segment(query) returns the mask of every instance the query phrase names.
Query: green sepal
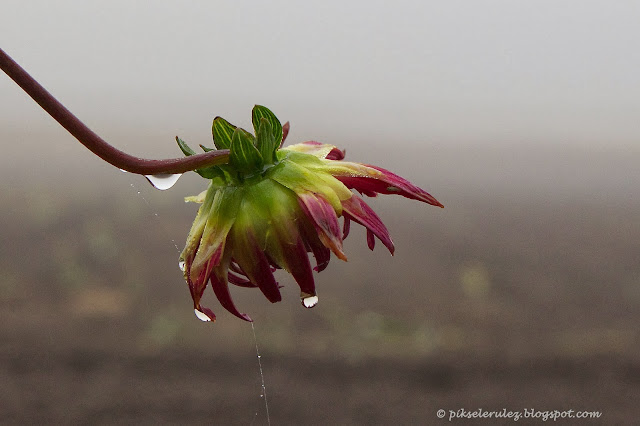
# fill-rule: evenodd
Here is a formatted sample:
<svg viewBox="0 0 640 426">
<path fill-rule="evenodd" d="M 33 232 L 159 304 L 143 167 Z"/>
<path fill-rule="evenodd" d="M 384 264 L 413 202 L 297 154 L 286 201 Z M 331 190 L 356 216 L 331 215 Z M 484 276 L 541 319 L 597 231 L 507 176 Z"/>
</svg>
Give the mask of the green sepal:
<svg viewBox="0 0 640 426">
<path fill-rule="evenodd" d="M 225 178 L 225 174 L 224 173 L 220 168 L 219 166 L 211 166 L 207 167 L 195 170 L 199 175 L 206 179 Z"/>
<path fill-rule="evenodd" d="M 256 146 L 262 157 L 265 164 L 272 164 L 275 160 L 275 152 L 279 144 L 275 141 L 272 131 L 272 127 L 269 121 L 263 117 L 260 121 L 256 135 Z"/>
<path fill-rule="evenodd" d="M 194 170 L 197 173 L 204 178 L 208 179 L 212 179 L 220 177 L 224 179 L 224 172 L 217 166 L 211 166 Z M 193 149 L 189 147 L 185 141 L 180 138 L 176 136 L 176 140 L 180 149 L 184 154 L 186 156 L 196 155 L 197 154 Z M 201 146 L 205 152 L 214 150 Z"/>
<path fill-rule="evenodd" d="M 204 152 L 208 152 L 213 151 L 216 149 L 214 148 L 210 148 L 205 146 L 201 144 L 199 144 L 199 145 Z"/>
<path fill-rule="evenodd" d="M 231 145 L 232 137 L 236 128 L 236 127 L 221 117 L 216 117 L 213 121 L 212 127 L 212 131 L 214 143 L 217 149 L 229 149 Z"/>
<path fill-rule="evenodd" d="M 238 171 L 243 172 L 253 172 L 261 170 L 264 164 L 262 156 L 254 144 L 254 137 L 238 127 L 233 134 L 230 147 L 229 164 Z"/>
<path fill-rule="evenodd" d="M 196 154 L 196 152 L 187 145 L 187 143 L 177 136 L 176 137 L 176 141 L 179 147 L 185 156 L 197 155 Z"/>
<path fill-rule="evenodd" d="M 271 126 L 271 132 L 276 143 L 279 147 L 283 134 L 282 126 L 280 122 L 276 116 L 267 108 L 263 106 L 259 105 L 255 105 L 252 111 L 252 122 L 257 136 L 260 124 L 262 118 L 267 119 Z"/>
</svg>

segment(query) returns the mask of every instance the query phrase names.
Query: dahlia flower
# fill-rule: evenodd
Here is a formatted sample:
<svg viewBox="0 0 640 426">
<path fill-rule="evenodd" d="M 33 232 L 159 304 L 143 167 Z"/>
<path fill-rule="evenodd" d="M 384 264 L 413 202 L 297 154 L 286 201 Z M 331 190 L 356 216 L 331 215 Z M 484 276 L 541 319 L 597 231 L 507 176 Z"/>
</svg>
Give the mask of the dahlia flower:
<svg viewBox="0 0 640 426">
<path fill-rule="evenodd" d="M 433 196 L 402 178 L 380 167 L 344 161 L 345 153 L 334 146 L 315 142 L 306 142 L 282 148 L 287 131 L 269 109 L 255 105 L 252 116 L 255 136 L 219 117 L 214 119 L 212 128 L 215 148 L 230 150 L 228 164 L 196 170 L 200 175 L 210 180 L 208 189 L 197 196 L 187 197 L 186 201 L 201 203 L 180 258 L 180 263 L 193 300 L 196 316 L 203 321 L 215 321 L 215 314 L 199 302 L 209 282 L 222 306 L 237 317 L 251 322 L 250 317 L 236 309 L 229 290 L 229 284 L 244 287 L 257 287 L 271 303 L 281 301 L 280 286 L 274 276 L 275 269 L 283 269 L 290 273 L 300 287 L 302 306 L 312 307 L 318 302 L 312 269 L 319 272 L 327 267 L 332 252 L 337 258 L 347 261 L 343 246 L 352 221 L 366 227 L 368 247 L 373 250 L 376 237 L 393 254 L 394 246 L 386 227 L 377 215 L 354 190 L 371 198 L 379 194 L 396 194 L 436 206 L 443 207 Z M 185 155 L 196 154 L 182 139 L 176 138 Z M 311 266 L 308 253 L 313 253 L 316 267 Z"/>
</svg>

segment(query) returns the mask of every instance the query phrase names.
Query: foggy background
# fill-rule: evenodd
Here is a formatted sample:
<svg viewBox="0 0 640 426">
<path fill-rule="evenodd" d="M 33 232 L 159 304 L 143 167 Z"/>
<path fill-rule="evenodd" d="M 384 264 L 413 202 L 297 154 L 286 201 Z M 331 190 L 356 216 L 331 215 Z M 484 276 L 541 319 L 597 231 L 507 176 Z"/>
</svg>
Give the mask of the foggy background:
<svg viewBox="0 0 640 426">
<path fill-rule="evenodd" d="M 444 210 L 389 196 L 368 200 L 388 226 L 397 248 L 393 258 L 380 247 L 370 253 L 360 228 L 344 242 L 349 263 L 333 259 L 328 269 L 315 277 L 321 303 L 311 311 L 301 308 L 294 282 L 282 273 L 283 301 L 272 306 L 259 293 L 232 288 L 239 309 L 253 316 L 273 423 L 341 423 L 374 424 L 435 422 L 437 409 L 579 410 L 602 411 L 604 421 L 623 423 L 637 418 L 640 390 L 637 323 L 640 318 L 640 158 L 639 3 L 629 1 L 341 2 L 151 2 L 3 1 L 0 7 L 0 46 L 94 131 L 123 151 L 150 159 L 180 156 L 174 137 L 211 146 L 210 123 L 218 115 L 249 130 L 252 105 L 263 104 L 292 126 L 287 143 L 315 140 L 347 148 L 347 159 L 384 166 L 427 190 L 446 206 Z M 170 191 L 154 191 L 142 177 L 121 173 L 83 148 L 4 74 L 0 78 L 0 374 L 0 419 L 8 423 L 35 421 L 109 423 L 126 422 L 267 424 L 251 326 L 227 314 L 210 294 L 208 303 L 219 317 L 215 325 L 197 322 L 176 261 L 196 211 L 182 197 L 199 193 L 207 184 L 197 176 L 184 176 Z"/>
</svg>

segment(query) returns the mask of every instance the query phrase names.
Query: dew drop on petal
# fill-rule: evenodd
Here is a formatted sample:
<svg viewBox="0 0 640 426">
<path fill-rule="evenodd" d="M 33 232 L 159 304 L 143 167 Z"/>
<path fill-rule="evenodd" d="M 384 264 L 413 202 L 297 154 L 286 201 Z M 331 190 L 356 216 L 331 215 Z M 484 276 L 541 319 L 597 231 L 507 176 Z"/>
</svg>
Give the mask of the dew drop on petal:
<svg viewBox="0 0 640 426">
<path fill-rule="evenodd" d="M 302 305 L 306 308 L 313 308 L 318 302 L 319 301 L 318 296 L 308 296 L 310 297 L 305 297 L 301 299 Z"/>
<path fill-rule="evenodd" d="M 197 318 L 202 321 L 205 322 L 210 322 L 211 320 L 207 315 L 197 309 L 194 309 L 194 312 Z"/>
<path fill-rule="evenodd" d="M 178 180 L 181 176 L 181 174 L 157 174 L 153 175 L 144 175 L 147 179 L 156 189 L 161 190 L 166 190 L 172 187 Z"/>
<path fill-rule="evenodd" d="M 184 272 L 185 272 L 185 261 L 179 261 L 178 265 L 181 271 Z"/>
</svg>

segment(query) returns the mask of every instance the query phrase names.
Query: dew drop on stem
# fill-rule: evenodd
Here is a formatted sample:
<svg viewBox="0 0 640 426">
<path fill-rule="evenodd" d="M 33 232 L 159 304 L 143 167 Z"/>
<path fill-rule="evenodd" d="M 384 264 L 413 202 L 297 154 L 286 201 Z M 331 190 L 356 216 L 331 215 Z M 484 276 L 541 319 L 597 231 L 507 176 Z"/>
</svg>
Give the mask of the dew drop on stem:
<svg viewBox="0 0 640 426">
<path fill-rule="evenodd" d="M 166 190 L 172 187 L 178 180 L 182 175 L 180 174 L 157 174 L 153 175 L 145 175 L 145 176 L 152 186 L 159 190 Z"/>
</svg>

